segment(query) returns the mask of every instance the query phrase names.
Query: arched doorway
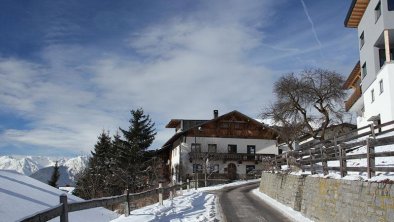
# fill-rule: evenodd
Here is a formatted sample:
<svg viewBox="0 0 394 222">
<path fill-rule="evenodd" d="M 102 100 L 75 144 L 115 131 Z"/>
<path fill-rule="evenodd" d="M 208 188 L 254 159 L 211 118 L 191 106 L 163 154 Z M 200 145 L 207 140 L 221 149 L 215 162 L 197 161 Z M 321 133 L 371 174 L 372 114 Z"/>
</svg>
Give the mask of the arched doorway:
<svg viewBox="0 0 394 222">
<path fill-rule="evenodd" d="M 228 167 L 228 178 L 231 180 L 235 180 L 237 176 L 236 171 L 237 173 L 236 166 L 234 163 L 229 163 L 227 169 Z"/>
</svg>

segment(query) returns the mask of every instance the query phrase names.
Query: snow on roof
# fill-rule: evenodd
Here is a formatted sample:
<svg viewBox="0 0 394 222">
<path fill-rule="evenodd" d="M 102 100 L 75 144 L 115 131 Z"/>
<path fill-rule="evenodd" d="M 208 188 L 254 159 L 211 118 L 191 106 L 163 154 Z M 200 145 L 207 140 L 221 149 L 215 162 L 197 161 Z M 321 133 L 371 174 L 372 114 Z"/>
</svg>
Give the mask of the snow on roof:
<svg viewBox="0 0 394 222">
<path fill-rule="evenodd" d="M 0 170 L 0 198 L 1 202 L 0 207 L 0 213 L 1 221 L 16 221 L 40 211 L 50 208 L 59 204 L 59 196 L 64 193 L 64 192 L 39 181 L 14 171 Z M 113 212 L 100 207 L 86 210 L 69 213 L 69 217 L 70 221 L 93 221 L 97 222 L 102 221 L 109 221 L 119 216 Z M 68 198 L 68 202 L 82 201 L 82 199 L 67 193 Z M 50 221 L 59 221 L 59 217 L 58 217 Z"/>
</svg>

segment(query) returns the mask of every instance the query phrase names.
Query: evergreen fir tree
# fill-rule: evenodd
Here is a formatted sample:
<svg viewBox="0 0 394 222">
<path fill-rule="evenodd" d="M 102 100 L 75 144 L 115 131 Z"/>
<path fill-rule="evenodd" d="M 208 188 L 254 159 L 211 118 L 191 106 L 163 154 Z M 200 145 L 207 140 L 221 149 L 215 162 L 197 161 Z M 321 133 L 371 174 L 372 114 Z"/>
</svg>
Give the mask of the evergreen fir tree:
<svg viewBox="0 0 394 222">
<path fill-rule="evenodd" d="M 122 133 L 125 140 L 119 141 L 117 145 L 118 153 L 118 172 L 126 186 L 128 188 L 133 192 L 142 184 L 141 178 L 142 164 L 144 157 L 144 153 L 146 150 L 152 143 L 155 137 L 156 133 L 154 128 L 154 124 L 148 115 L 144 114 L 143 108 L 140 108 L 136 110 L 131 110 L 131 118 L 129 121 L 130 125 L 128 130 L 120 129 Z"/>
<path fill-rule="evenodd" d="M 130 147 L 134 147 L 134 145 L 141 151 L 145 151 L 153 142 L 156 134 L 154 124 L 150 119 L 149 115 L 145 115 L 143 110 L 144 109 L 140 108 L 136 110 L 131 110 L 131 118 L 129 121 L 130 125 L 128 130 L 120 129 L 123 135 L 126 140 L 127 145 Z"/>
<path fill-rule="evenodd" d="M 94 151 L 91 152 L 92 155 L 89 159 L 88 168 L 83 171 L 79 176 L 77 181 L 75 193 L 79 196 L 86 199 L 101 197 L 106 196 L 110 196 L 113 194 L 109 188 L 109 178 L 111 174 L 110 169 L 110 165 L 112 153 L 112 142 L 108 132 L 107 134 L 104 130 L 99 136 L 97 142 L 94 147 Z"/>
<path fill-rule="evenodd" d="M 52 174 L 51 178 L 48 182 L 49 185 L 55 187 L 57 187 L 57 182 L 60 176 L 59 168 L 57 160 L 54 167 L 54 170 Z"/>
</svg>

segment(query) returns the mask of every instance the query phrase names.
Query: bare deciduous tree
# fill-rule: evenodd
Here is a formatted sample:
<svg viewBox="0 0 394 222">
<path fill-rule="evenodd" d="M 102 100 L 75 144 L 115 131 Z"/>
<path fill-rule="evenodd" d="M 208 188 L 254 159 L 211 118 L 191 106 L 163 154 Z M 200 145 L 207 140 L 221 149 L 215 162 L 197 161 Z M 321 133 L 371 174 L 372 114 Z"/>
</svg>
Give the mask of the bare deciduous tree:
<svg viewBox="0 0 394 222">
<path fill-rule="evenodd" d="M 315 139 L 320 140 L 325 140 L 325 130 L 332 124 L 342 122 L 345 112 L 343 108 L 343 100 L 346 94 L 345 90 L 342 87 L 344 79 L 340 74 L 334 71 L 319 68 L 317 69 L 305 69 L 298 74 L 290 73 L 283 76 L 275 83 L 274 89 L 274 93 L 276 97 L 276 102 L 267 107 L 260 116 L 271 119 L 276 126 L 271 128 L 277 131 L 281 139 L 288 144 L 289 148 L 293 150 L 293 143 L 295 139 L 302 135 L 309 135 Z"/>
</svg>

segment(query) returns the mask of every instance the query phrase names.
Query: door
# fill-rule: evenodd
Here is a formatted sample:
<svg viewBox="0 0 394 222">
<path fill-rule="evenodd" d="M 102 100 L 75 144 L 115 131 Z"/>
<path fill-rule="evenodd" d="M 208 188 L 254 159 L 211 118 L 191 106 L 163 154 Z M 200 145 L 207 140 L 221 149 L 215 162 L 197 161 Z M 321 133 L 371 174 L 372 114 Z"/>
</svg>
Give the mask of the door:
<svg viewBox="0 0 394 222">
<path fill-rule="evenodd" d="M 229 163 L 228 166 L 228 177 L 230 180 L 234 180 L 238 179 L 236 178 L 237 176 L 236 171 L 237 173 L 236 166 L 234 163 Z"/>
</svg>

